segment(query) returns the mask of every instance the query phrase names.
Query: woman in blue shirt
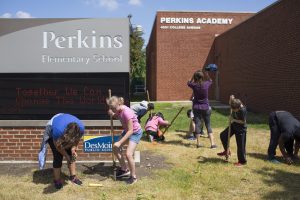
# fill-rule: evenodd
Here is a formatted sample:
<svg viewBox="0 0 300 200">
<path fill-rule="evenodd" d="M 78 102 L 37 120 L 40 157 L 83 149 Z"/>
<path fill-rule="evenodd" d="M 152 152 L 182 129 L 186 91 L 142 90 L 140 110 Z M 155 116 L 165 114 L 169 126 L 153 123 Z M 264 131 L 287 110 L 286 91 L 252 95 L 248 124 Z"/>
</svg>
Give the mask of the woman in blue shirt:
<svg viewBox="0 0 300 200">
<path fill-rule="evenodd" d="M 54 180 L 54 184 L 57 189 L 61 189 L 63 186 L 62 182 L 60 178 L 63 157 L 65 157 L 67 161 L 70 174 L 70 180 L 77 185 L 81 185 L 82 183 L 76 176 L 76 169 L 75 162 L 77 155 L 76 151 L 79 142 L 84 133 L 84 126 L 80 120 L 76 117 L 69 114 L 59 113 L 51 118 L 51 119 L 47 124 L 44 134 L 41 150 L 39 154 L 40 168 L 44 168 L 46 151 L 45 149 L 48 142 L 52 150 L 53 156 L 53 164 Z"/>
</svg>

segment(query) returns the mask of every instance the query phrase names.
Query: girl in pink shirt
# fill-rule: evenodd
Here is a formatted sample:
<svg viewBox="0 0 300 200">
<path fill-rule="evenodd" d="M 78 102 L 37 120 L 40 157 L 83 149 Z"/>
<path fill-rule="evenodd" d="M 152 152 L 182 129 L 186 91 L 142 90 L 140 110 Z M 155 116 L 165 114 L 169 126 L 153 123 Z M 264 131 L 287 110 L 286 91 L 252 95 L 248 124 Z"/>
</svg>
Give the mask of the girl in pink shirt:
<svg viewBox="0 0 300 200">
<path fill-rule="evenodd" d="M 162 133 L 160 129 L 159 130 L 160 126 L 168 126 L 169 124 L 169 122 L 164 120 L 164 117 L 162 113 L 159 112 L 152 116 L 147 120 L 145 127 L 146 132 L 150 142 L 154 141 L 153 140 L 153 139 L 158 140 L 164 140 L 164 135 L 163 137 Z"/>
<path fill-rule="evenodd" d="M 121 98 L 114 96 L 110 97 L 112 98 L 107 99 L 107 103 L 110 109 L 109 109 L 108 113 L 111 117 L 118 118 L 121 122 L 122 126 L 124 130 L 119 139 L 119 141 L 115 142 L 113 146 L 113 150 L 115 155 L 119 161 L 121 168 L 117 173 L 117 178 L 118 178 L 130 175 L 130 177 L 127 182 L 129 184 L 134 184 L 137 180 L 134 160 L 133 156 L 136 148 L 142 136 L 142 130 L 137 118 L 137 117 L 131 109 L 123 104 L 124 100 Z M 126 152 L 126 158 L 128 163 L 129 169 L 127 167 L 124 157 L 122 153 L 122 147 L 126 142 L 129 139 L 129 143 Z"/>
</svg>

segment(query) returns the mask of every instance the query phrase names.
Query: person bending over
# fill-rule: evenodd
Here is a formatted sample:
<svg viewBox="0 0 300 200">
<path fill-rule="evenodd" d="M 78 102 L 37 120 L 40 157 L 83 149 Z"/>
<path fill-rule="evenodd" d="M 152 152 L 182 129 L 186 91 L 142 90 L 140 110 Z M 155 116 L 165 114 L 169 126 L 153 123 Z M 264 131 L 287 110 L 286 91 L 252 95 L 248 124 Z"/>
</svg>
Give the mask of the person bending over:
<svg viewBox="0 0 300 200">
<path fill-rule="evenodd" d="M 82 184 L 81 180 L 77 178 L 76 173 L 76 167 L 75 163 L 77 156 L 76 150 L 77 150 L 79 142 L 84 133 L 84 126 L 80 120 L 76 117 L 69 114 L 59 113 L 51 118 L 51 120 L 47 123 L 42 142 L 41 149 L 39 153 L 39 157 L 40 169 L 43 169 L 45 162 L 45 158 L 47 150 L 47 143 L 49 144 L 52 150 L 53 156 L 53 165 L 54 181 L 54 185 L 56 189 L 61 189 L 63 186 L 63 182 L 60 177 L 63 158 L 64 156 L 67 161 L 68 166 L 70 174 L 70 180 L 75 184 L 80 185 Z"/>
<path fill-rule="evenodd" d="M 145 115 L 146 115 L 147 112 L 151 110 L 154 110 L 154 104 L 152 103 L 150 103 L 146 101 L 143 101 L 137 104 L 135 104 L 130 107 L 134 112 L 135 115 L 137 115 L 137 118 L 139 123 L 141 122 L 141 118 Z"/>
<path fill-rule="evenodd" d="M 268 149 L 268 161 L 275 163 L 280 163 L 275 157 L 276 153 L 276 149 L 278 145 L 283 157 L 287 164 L 292 164 L 298 157 L 299 148 L 300 144 L 300 122 L 290 113 L 286 111 L 274 111 L 269 114 L 269 124 L 271 137 L 270 135 L 270 141 Z M 293 144 L 295 140 L 295 145 Z"/>
<path fill-rule="evenodd" d="M 159 129 L 163 126 L 167 126 L 171 124 L 168 121 L 164 120 L 164 117 L 162 113 L 160 112 L 159 112 L 149 118 L 148 119 L 145 125 L 145 130 L 149 139 L 150 142 L 154 141 L 152 140 L 160 141 L 164 141 L 164 139 L 165 139 L 161 130 Z"/>
</svg>

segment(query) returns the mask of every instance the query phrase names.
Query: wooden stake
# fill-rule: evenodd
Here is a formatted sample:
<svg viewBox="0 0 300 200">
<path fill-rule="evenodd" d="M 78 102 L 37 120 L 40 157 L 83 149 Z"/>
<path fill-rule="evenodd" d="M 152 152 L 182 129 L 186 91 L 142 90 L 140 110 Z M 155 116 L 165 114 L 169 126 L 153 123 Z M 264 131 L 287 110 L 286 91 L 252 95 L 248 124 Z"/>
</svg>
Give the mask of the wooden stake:
<svg viewBox="0 0 300 200">
<path fill-rule="evenodd" d="M 231 126 L 231 117 L 232 113 L 231 104 L 231 97 L 230 95 L 229 101 L 230 111 L 229 120 L 228 133 L 227 142 L 227 146 L 225 160 L 226 161 L 228 162 L 229 161 L 230 151 L 230 142 Z"/>
<path fill-rule="evenodd" d="M 114 128 L 112 115 L 110 118 L 111 132 L 112 148 L 112 153 L 113 169 L 113 178 L 116 182 L 116 162 L 114 153 L 113 149 L 114 141 Z M 111 89 L 108 90 L 109 96 L 110 99 L 111 97 Z"/>
<path fill-rule="evenodd" d="M 147 93 L 147 97 L 148 103 L 150 103 L 150 99 L 148 90 L 146 91 Z M 150 112 L 150 116 L 152 117 L 152 110 L 148 111 Z"/>
<path fill-rule="evenodd" d="M 185 107 L 181 107 L 181 108 L 172 120 L 169 126 L 166 127 L 162 134 L 163 135 L 166 133 L 169 128 L 170 126 L 171 128 L 171 126 L 174 122 L 183 109 Z"/>
</svg>

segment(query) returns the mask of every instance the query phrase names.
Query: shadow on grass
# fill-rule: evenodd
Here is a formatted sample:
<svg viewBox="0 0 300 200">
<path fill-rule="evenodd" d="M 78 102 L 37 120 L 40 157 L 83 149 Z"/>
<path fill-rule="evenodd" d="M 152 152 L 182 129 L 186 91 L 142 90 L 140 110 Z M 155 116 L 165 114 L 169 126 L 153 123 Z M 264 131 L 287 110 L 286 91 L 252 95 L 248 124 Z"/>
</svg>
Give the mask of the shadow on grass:
<svg viewBox="0 0 300 200">
<path fill-rule="evenodd" d="M 49 169 L 38 170 L 34 171 L 33 174 L 33 182 L 36 184 L 47 184 L 51 183 L 51 182 L 53 179 L 53 169 L 51 168 L 47 168 Z"/>
<path fill-rule="evenodd" d="M 265 161 L 269 161 L 267 159 L 267 154 L 255 153 L 247 153 L 247 156 L 251 157 Z M 283 159 L 282 157 L 276 156 L 276 160 L 277 160 L 282 163 L 279 164 L 286 164 Z M 294 161 L 293 165 L 300 166 L 300 160 L 294 160 Z"/>
<path fill-rule="evenodd" d="M 36 184 L 43 184 L 47 185 L 47 187 L 43 189 L 43 193 L 46 194 L 54 193 L 58 191 L 54 186 L 53 181 L 53 169 L 51 168 L 47 168 L 49 169 L 38 170 L 34 171 L 33 174 L 33 182 Z M 63 184 L 64 186 L 68 183 L 65 180 L 69 179 L 68 178 L 68 176 L 64 173 L 62 172 L 61 176 L 63 177 L 62 180 L 64 180 Z"/>
<path fill-rule="evenodd" d="M 260 160 L 267 161 L 267 154 L 257 153 L 247 153 L 247 156 L 255 158 Z"/>
<path fill-rule="evenodd" d="M 195 144 L 185 143 L 181 140 L 171 140 L 169 141 L 165 141 L 161 143 L 163 144 L 167 144 L 180 146 L 191 147 L 195 146 Z"/>
<path fill-rule="evenodd" d="M 113 166 L 105 166 L 104 163 L 100 163 L 95 165 L 82 164 L 81 166 L 83 167 L 82 172 L 84 174 L 89 176 L 90 175 L 94 177 L 94 178 L 97 177 L 101 181 L 105 180 L 109 178 L 113 178 L 113 173 L 114 171 Z M 94 175 L 98 175 L 100 177 L 98 177 Z"/>
<path fill-rule="evenodd" d="M 188 140 L 187 136 L 185 135 L 179 134 L 175 134 L 178 136 L 184 139 Z M 202 138 L 208 138 L 208 135 L 205 133 L 202 133 L 204 134 L 199 136 Z M 185 132 L 181 130 L 180 130 L 176 130 L 176 132 Z M 196 140 L 196 138 L 194 139 L 191 141 Z M 186 133 L 189 133 L 187 130 Z"/>
<path fill-rule="evenodd" d="M 280 169 L 276 169 L 265 167 L 260 170 L 256 170 L 255 172 L 263 176 L 263 180 L 267 185 L 271 187 L 275 185 L 280 185 L 283 189 L 280 191 L 275 191 L 269 192 L 264 194 L 264 199 L 299 199 L 300 195 L 300 173 L 295 173 L 284 171 Z"/>
<path fill-rule="evenodd" d="M 175 130 L 175 132 L 183 133 L 188 134 L 189 132 L 190 131 L 182 130 Z M 185 137 L 179 134 L 176 134 L 179 136 L 184 138 Z"/>
<path fill-rule="evenodd" d="M 198 159 L 198 163 L 202 164 L 207 163 L 219 163 L 228 164 L 228 162 L 225 162 L 224 159 L 220 158 L 222 157 L 218 158 L 205 157 L 201 156 L 200 156 L 196 159 Z"/>
<path fill-rule="evenodd" d="M 113 179 L 114 170 L 113 166 L 106 166 L 104 163 L 100 163 L 95 165 L 88 164 L 84 164 L 80 165 L 81 170 L 84 175 L 89 176 L 94 179 L 97 179 L 97 181 L 103 181 L 110 178 Z M 128 180 L 129 177 L 120 177 L 122 178 L 117 178 L 116 181 L 124 181 Z"/>
</svg>

